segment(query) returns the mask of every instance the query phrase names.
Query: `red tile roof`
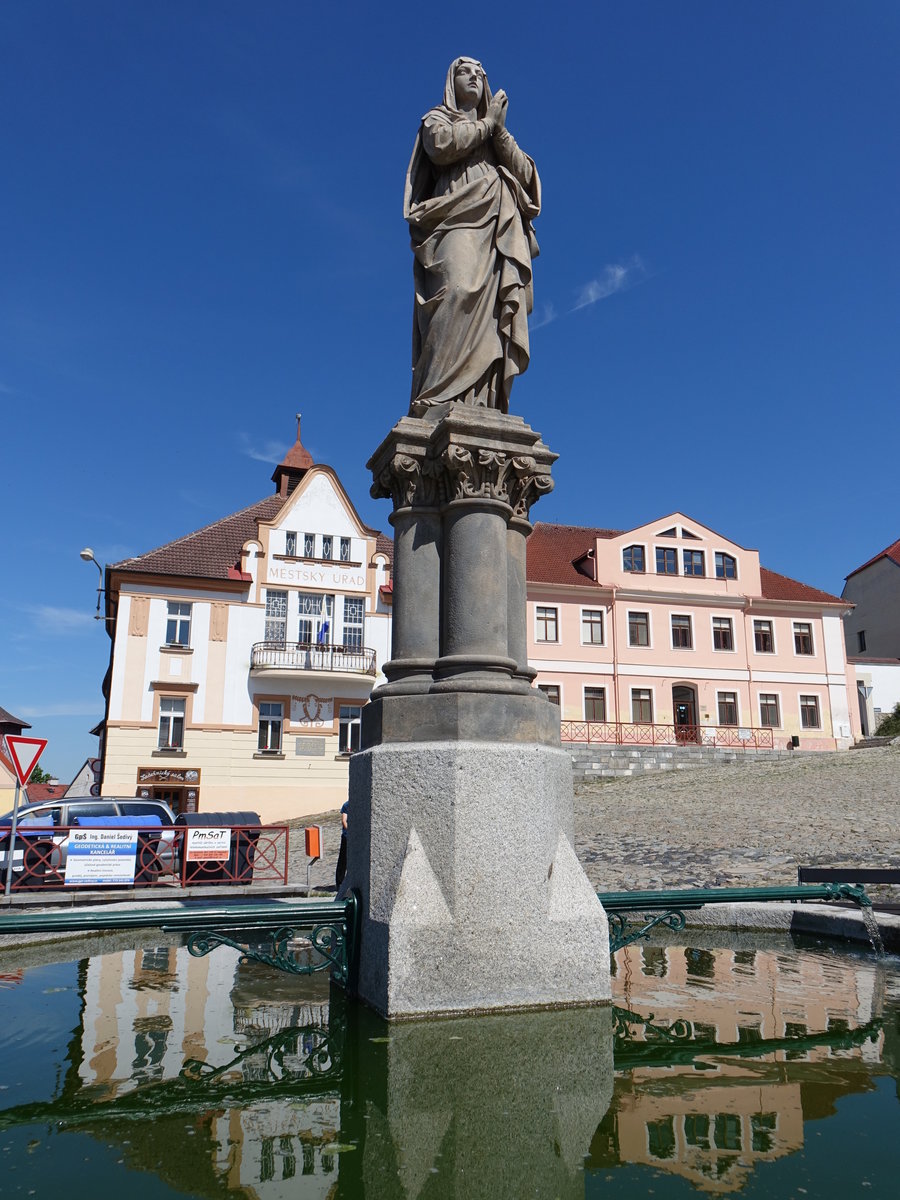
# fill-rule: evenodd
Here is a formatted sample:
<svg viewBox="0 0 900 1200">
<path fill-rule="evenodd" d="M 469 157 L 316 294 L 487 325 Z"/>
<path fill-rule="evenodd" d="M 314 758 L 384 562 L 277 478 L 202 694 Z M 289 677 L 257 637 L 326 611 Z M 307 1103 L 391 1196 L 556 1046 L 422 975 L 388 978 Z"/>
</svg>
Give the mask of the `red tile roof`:
<svg viewBox="0 0 900 1200">
<path fill-rule="evenodd" d="M 112 571 L 249 582 L 252 577 L 240 570 L 241 551 L 247 541 L 258 537 L 258 523 L 272 520 L 286 503 L 285 496 L 271 495 L 240 511 L 144 554 L 111 564 Z M 376 551 L 392 559 L 393 541 L 390 536 L 378 532 L 376 539 Z"/>
<path fill-rule="evenodd" d="M 0 706 L 0 726 L 10 725 L 22 729 L 31 729 L 30 724 L 16 717 Z"/>
<path fill-rule="evenodd" d="M 761 566 L 760 569 L 762 597 L 767 599 L 814 602 L 832 604 L 840 604 L 846 607 L 847 603 L 839 597 L 777 573 Z"/>
<path fill-rule="evenodd" d="M 30 784 L 26 786 L 29 803 L 34 803 L 47 801 L 62 798 L 66 791 L 68 785 L 60 784 L 45 784 Z"/>
<path fill-rule="evenodd" d="M 609 538 L 617 536 L 622 531 L 537 522 L 527 542 L 527 561 L 526 574 L 528 582 L 570 584 L 590 588 L 598 587 L 593 579 L 578 570 L 574 564 L 581 559 L 592 549 L 597 538 Z"/>
<path fill-rule="evenodd" d="M 233 572 L 240 572 L 241 551 L 245 542 L 258 536 L 258 522 L 272 519 L 285 504 L 285 497 L 271 495 L 240 511 L 144 554 L 111 564 L 114 571 L 194 577 L 208 579 L 235 579 Z"/>
<path fill-rule="evenodd" d="M 537 522 L 527 544 L 527 579 L 529 583 L 545 583 L 570 584 L 590 588 L 600 586 L 579 570 L 576 565 L 593 546 L 597 538 L 607 539 L 619 536 L 625 531 L 598 528 L 551 524 Z M 841 604 L 846 604 L 838 597 L 761 567 L 761 595 L 765 599 Z"/>
<path fill-rule="evenodd" d="M 870 566 L 885 557 L 896 565 L 900 566 L 900 540 L 898 540 L 853 571 L 845 578 L 849 579 L 854 575 Z"/>
</svg>

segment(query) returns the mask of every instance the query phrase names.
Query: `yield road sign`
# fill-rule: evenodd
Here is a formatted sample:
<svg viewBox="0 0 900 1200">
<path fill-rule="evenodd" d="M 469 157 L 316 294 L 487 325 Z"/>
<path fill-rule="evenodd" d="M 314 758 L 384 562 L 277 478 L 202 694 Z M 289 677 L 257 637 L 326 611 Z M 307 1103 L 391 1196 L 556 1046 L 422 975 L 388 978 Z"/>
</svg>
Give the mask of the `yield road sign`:
<svg viewBox="0 0 900 1200">
<path fill-rule="evenodd" d="M 12 735 L 7 735 L 6 742 L 20 785 L 25 786 L 30 776 L 48 743 L 47 739 L 32 738 Z"/>
</svg>

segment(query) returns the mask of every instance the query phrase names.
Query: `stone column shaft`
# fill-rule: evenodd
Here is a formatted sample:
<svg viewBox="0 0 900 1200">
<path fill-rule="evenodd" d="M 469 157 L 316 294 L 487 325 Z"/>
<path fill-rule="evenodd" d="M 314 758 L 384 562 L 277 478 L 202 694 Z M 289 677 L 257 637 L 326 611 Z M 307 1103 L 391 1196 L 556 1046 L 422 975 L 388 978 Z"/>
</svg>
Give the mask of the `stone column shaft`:
<svg viewBox="0 0 900 1200">
<path fill-rule="evenodd" d="M 520 684 L 523 690 L 529 689 L 537 673 L 528 663 L 526 583 L 526 539 L 532 529 L 530 523 L 520 518 L 512 517 L 507 530 L 507 596 L 508 654 L 516 663 L 514 677 Z"/>
<path fill-rule="evenodd" d="M 435 690 L 482 690 L 493 682 L 508 683 L 516 664 L 508 655 L 506 554 L 508 505 L 492 500 L 463 499 L 452 502 L 445 508 L 443 518 L 443 612 L 441 644 L 442 654 L 435 667 Z"/>
<path fill-rule="evenodd" d="M 435 662 L 440 654 L 441 566 L 442 535 L 440 514 L 437 509 L 404 507 L 396 510 L 390 519 L 394 529 L 392 656 L 383 669 L 389 683 L 378 690 L 379 695 L 426 693 L 431 686 Z"/>
</svg>

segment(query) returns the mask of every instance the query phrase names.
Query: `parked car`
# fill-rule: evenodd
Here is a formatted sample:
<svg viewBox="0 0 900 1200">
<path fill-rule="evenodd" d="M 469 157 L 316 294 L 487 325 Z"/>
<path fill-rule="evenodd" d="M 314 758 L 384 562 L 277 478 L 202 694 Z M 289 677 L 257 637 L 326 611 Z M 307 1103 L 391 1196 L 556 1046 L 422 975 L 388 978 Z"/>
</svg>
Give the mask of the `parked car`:
<svg viewBox="0 0 900 1200">
<path fill-rule="evenodd" d="M 79 817 L 136 820 L 146 817 L 159 819 L 162 831 L 158 849 L 153 857 L 153 865 L 158 868 L 158 873 L 173 873 L 176 869 L 174 813 L 165 801 L 126 797 L 86 797 L 47 801 L 21 805 L 18 810 L 17 829 L 22 828 L 23 838 L 30 837 L 29 830 L 66 828 L 77 825 Z M 67 858 L 67 834 L 53 835 L 54 849 L 48 865 L 51 869 L 64 872 Z M 7 864 L 7 848 L 3 833 L 3 827 L 11 827 L 13 813 L 9 811 L 0 818 L 0 878 L 5 879 Z M 22 870 L 23 852 L 17 845 L 13 855 L 13 877 Z"/>
</svg>

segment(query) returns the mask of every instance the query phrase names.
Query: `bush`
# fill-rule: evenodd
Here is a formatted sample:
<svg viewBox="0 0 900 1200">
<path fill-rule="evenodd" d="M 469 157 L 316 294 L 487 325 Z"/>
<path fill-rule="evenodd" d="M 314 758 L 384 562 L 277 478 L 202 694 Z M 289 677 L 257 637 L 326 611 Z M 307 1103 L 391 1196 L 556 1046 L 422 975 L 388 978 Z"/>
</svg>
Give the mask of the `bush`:
<svg viewBox="0 0 900 1200">
<path fill-rule="evenodd" d="M 895 737 L 900 736 L 900 702 L 898 702 L 891 713 L 882 718 L 876 730 L 876 736 L 883 737 Z"/>
</svg>

